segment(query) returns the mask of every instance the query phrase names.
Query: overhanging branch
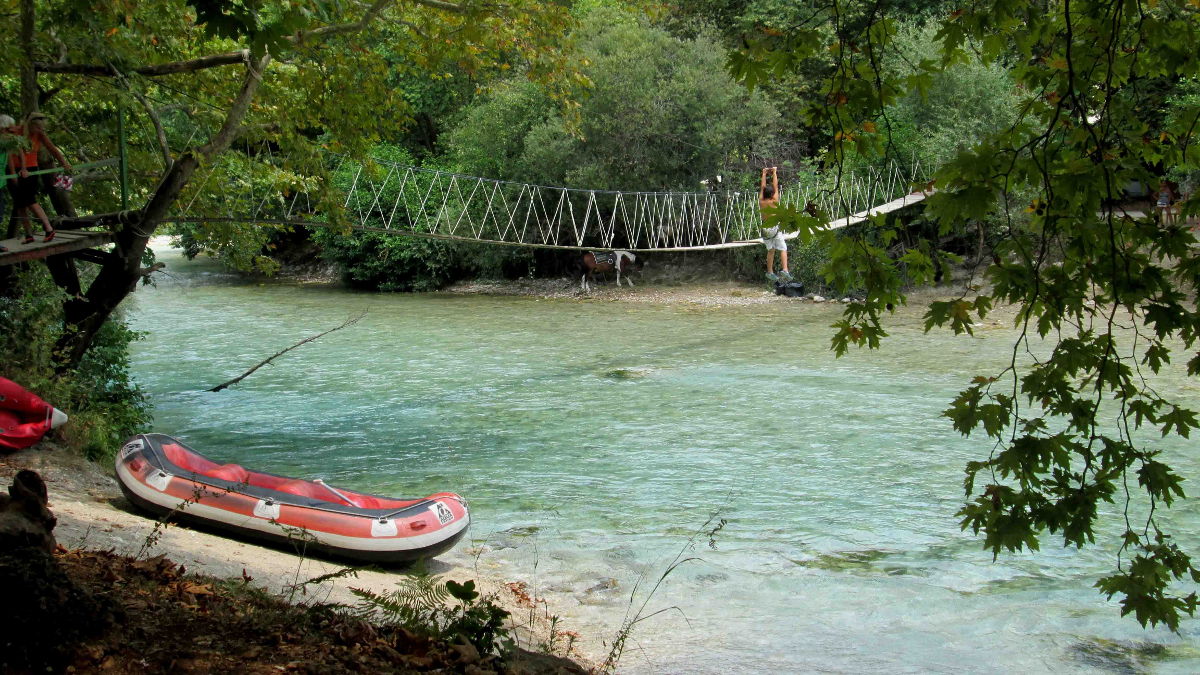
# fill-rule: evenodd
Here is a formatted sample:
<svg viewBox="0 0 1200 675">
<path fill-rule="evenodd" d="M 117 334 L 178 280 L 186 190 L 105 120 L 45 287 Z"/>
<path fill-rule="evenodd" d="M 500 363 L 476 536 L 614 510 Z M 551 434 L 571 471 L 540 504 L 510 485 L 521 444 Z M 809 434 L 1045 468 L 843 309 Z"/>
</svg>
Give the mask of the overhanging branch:
<svg viewBox="0 0 1200 675">
<path fill-rule="evenodd" d="M 135 68 L 129 72 L 145 76 L 158 76 L 188 72 L 193 72 L 210 68 L 248 62 L 249 50 L 238 51 L 186 60 Z M 41 73 L 72 74 L 100 77 L 116 77 L 122 74 L 113 66 L 106 64 L 77 64 L 34 61 L 34 70 Z"/>
<path fill-rule="evenodd" d="M 224 124 L 208 144 L 198 148 L 197 152 L 206 159 L 210 159 L 227 149 L 240 132 L 241 128 L 241 121 L 245 116 L 262 80 L 262 74 L 270 60 L 271 55 L 267 53 L 262 55 L 256 64 L 247 64 L 246 73 L 241 89 L 231 105 Z"/>
<path fill-rule="evenodd" d="M 446 2 L 442 0 L 411 0 L 415 4 L 431 8 L 456 13 L 466 13 L 471 11 L 468 7 L 456 3 Z"/>
<path fill-rule="evenodd" d="M 240 50 L 234 52 L 212 55 L 186 60 L 135 68 L 128 72 L 150 77 L 197 71 L 226 65 L 249 64 L 250 50 Z M 300 32 L 285 39 L 292 44 L 301 44 L 310 40 L 319 40 L 335 35 L 357 32 L 371 23 L 392 0 L 375 0 L 358 21 L 328 26 Z M 109 64 L 74 64 L 62 62 L 34 61 L 33 66 L 35 71 L 40 73 L 71 74 L 99 77 L 118 77 L 123 74 Z M 446 11 L 465 13 L 469 11 L 466 7 L 439 0 L 415 0 L 418 4 Z"/>
<path fill-rule="evenodd" d="M 143 94 L 133 90 L 133 95 L 143 107 L 151 121 L 155 131 L 155 135 L 158 142 L 164 165 L 164 171 L 169 169 L 172 161 L 168 139 L 160 117 L 153 107 Z"/>
</svg>

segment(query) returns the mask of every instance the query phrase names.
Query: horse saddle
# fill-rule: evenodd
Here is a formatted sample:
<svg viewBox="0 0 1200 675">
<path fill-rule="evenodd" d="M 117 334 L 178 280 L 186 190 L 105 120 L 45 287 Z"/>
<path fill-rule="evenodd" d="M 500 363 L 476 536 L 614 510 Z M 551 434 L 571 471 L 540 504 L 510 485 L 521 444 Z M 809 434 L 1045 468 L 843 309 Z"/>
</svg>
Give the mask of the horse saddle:
<svg viewBox="0 0 1200 675">
<path fill-rule="evenodd" d="M 592 251 L 596 266 L 607 264 L 616 268 L 617 261 L 617 257 L 616 253 L 612 251 L 606 252 L 593 252 Z"/>
</svg>

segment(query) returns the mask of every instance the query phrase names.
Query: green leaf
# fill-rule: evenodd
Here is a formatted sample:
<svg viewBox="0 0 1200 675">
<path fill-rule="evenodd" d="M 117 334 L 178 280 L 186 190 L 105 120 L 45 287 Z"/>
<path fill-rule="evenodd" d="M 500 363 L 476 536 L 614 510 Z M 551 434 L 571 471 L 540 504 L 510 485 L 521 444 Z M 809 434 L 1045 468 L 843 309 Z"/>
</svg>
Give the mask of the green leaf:
<svg viewBox="0 0 1200 675">
<path fill-rule="evenodd" d="M 451 596 L 465 603 L 471 603 L 479 597 L 479 592 L 475 590 L 475 583 L 472 579 L 460 584 L 452 580 L 448 580 L 445 585 L 447 590 Z"/>
<path fill-rule="evenodd" d="M 1188 439 L 1190 429 L 1195 428 L 1200 425 L 1193 411 L 1177 406 L 1171 406 L 1171 410 L 1158 416 L 1157 422 L 1161 425 L 1162 433 L 1164 437 L 1174 430 L 1174 433 Z"/>
</svg>

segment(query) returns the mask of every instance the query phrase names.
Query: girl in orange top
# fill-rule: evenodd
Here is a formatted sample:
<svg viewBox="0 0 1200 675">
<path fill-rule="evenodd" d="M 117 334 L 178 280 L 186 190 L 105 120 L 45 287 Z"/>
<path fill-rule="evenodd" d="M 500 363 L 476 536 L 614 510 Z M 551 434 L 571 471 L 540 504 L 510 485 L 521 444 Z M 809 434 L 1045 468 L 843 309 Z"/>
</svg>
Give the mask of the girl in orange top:
<svg viewBox="0 0 1200 675">
<path fill-rule="evenodd" d="M 38 112 L 28 114 L 24 125 L 11 128 L 5 132 L 24 137 L 27 142 L 27 147 L 8 153 L 8 174 L 16 174 L 16 178 L 8 178 L 8 188 L 12 196 L 15 216 L 21 223 L 26 235 L 23 243 L 34 243 L 28 211 L 32 211 L 41 221 L 45 233 L 44 242 L 53 240 L 55 233 L 42 206 L 37 201 L 39 186 L 39 180 L 28 173 L 38 170 L 38 152 L 44 146 L 69 174 L 73 169 L 60 150 L 51 141 L 45 131 L 45 115 Z"/>
</svg>

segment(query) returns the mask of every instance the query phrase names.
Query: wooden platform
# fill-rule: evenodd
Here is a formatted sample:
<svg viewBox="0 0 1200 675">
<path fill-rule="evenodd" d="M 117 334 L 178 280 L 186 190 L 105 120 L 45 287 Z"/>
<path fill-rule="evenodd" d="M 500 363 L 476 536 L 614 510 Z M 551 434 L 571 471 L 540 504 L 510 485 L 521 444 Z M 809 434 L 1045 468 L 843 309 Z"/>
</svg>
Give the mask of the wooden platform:
<svg viewBox="0 0 1200 675">
<path fill-rule="evenodd" d="M 6 252 L 0 252 L 0 265 L 8 265 L 97 247 L 114 241 L 112 235 L 107 232 L 76 230 L 59 230 L 51 242 L 43 244 L 43 234 L 39 232 L 34 243 L 22 244 L 23 237 L 0 241 L 0 246 L 8 247 Z"/>
</svg>

